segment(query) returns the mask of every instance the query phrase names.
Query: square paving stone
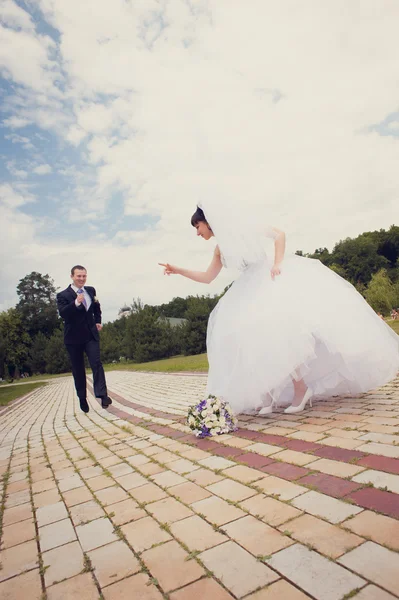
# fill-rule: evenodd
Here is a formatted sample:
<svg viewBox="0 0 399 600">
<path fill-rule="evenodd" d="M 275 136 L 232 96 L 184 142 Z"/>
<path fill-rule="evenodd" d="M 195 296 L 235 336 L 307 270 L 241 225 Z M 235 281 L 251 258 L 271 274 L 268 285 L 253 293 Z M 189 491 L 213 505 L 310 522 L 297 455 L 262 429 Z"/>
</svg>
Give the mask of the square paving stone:
<svg viewBox="0 0 399 600">
<path fill-rule="evenodd" d="M 251 468 L 247 466 L 239 465 L 226 469 L 222 473 L 227 476 L 237 480 L 244 484 L 249 483 L 260 480 L 266 476 L 263 473 L 255 469 Z"/>
<path fill-rule="evenodd" d="M 116 484 L 112 477 L 109 477 L 105 475 L 100 475 L 100 476 L 89 479 L 87 483 L 91 490 L 95 492 L 99 490 L 107 488 L 112 486 Z"/>
<path fill-rule="evenodd" d="M 262 494 L 257 495 L 241 503 L 241 506 L 255 516 L 259 516 L 266 523 L 274 527 L 280 525 L 290 519 L 298 516 L 302 513 L 295 508 L 272 498 L 267 497 Z"/>
<path fill-rule="evenodd" d="M 269 476 L 255 483 L 256 487 L 263 491 L 267 495 L 274 495 L 279 496 L 279 499 L 284 500 L 290 500 L 306 492 L 307 488 L 274 476 Z"/>
<path fill-rule="evenodd" d="M 342 522 L 350 516 L 358 514 L 361 510 L 361 509 L 337 499 L 312 491 L 292 500 L 293 505 L 302 510 L 315 516 L 318 516 L 323 518 L 334 524 Z"/>
<path fill-rule="evenodd" d="M 142 465 L 140 465 L 140 472 L 144 474 L 145 475 L 152 475 L 160 473 L 166 470 L 165 468 L 158 464 L 154 462 L 154 463 L 149 462 L 149 463 Z"/>
<path fill-rule="evenodd" d="M 199 501 L 211 496 L 211 493 L 205 489 L 191 482 L 189 482 L 171 487 L 168 492 L 186 504 L 191 504 L 195 502 Z"/>
<path fill-rule="evenodd" d="M 205 459 L 200 460 L 198 463 L 212 470 L 218 470 L 227 468 L 230 466 L 234 466 L 235 463 L 222 457 L 216 456 L 212 456 Z"/>
<path fill-rule="evenodd" d="M 168 497 L 167 493 L 164 490 L 153 483 L 148 483 L 144 485 L 130 490 L 130 494 L 140 503 L 147 503 L 157 501 L 164 498 Z"/>
<path fill-rule="evenodd" d="M 168 470 L 152 476 L 151 475 L 151 479 L 158 485 L 164 488 L 168 488 L 179 484 L 184 483 L 188 480 L 174 472 L 170 470 Z"/>
<path fill-rule="evenodd" d="M 188 547 L 192 551 L 197 550 L 202 551 L 222 543 L 226 541 L 226 537 L 220 533 L 216 532 L 213 527 L 204 520 L 198 516 L 193 516 L 186 519 L 176 522 L 171 525 L 171 530 L 174 536 Z"/>
<path fill-rule="evenodd" d="M 159 524 L 151 517 L 146 517 L 137 521 L 126 524 L 121 527 L 122 531 L 125 535 L 129 543 L 136 552 L 141 552 L 150 548 L 155 544 L 165 542 L 171 539 L 171 537 L 165 530 L 161 529 Z"/>
<path fill-rule="evenodd" d="M 222 527 L 229 537 L 238 543 L 255 556 L 268 556 L 295 543 L 289 538 L 268 525 L 251 516 L 248 515 Z"/>
<path fill-rule="evenodd" d="M 398 590 L 399 556 L 397 553 L 387 549 L 373 542 L 367 542 L 360 547 L 353 550 L 339 559 L 339 563 L 347 567 L 388 591 L 397 594 Z"/>
<path fill-rule="evenodd" d="M 346 528 L 355 533 L 366 538 L 370 538 L 375 542 L 382 545 L 388 546 L 394 550 L 399 551 L 399 521 L 392 519 L 392 518 L 377 514 L 366 510 L 353 518 L 342 523 L 342 527 Z"/>
<path fill-rule="evenodd" d="M 228 541 L 226 543 L 208 550 L 198 556 L 208 569 L 212 571 L 215 575 L 234 596 L 240 598 L 262 586 L 264 586 L 278 579 L 278 575 L 234 542 Z"/>
<path fill-rule="evenodd" d="M 96 502 L 96 501 L 92 500 L 85 503 L 80 504 L 73 507 L 70 510 L 72 520 L 75 526 L 77 526 L 92 520 L 105 516 L 105 513 L 101 506 Z"/>
<path fill-rule="evenodd" d="M 126 459 L 129 463 L 131 465 L 134 467 L 140 467 L 150 463 L 151 462 L 149 458 L 145 456 L 139 454 L 135 454 L 137 455 L 132 456 L 127 459 Z"/>
<path fill-rule="evenodd" d="M 246 452 L 250 451 L 260 455 L 268 457 L 273 454 L 276 454 L 282 450 L 282 448 L 278 446 L 261 443 L 258 442 L 246 447 Z"/>
<path fill-rule="evenodd" d="M 115 486 L 104 489 L 96 491 L 96 496 L 101 503 L 105 506 L 108 506 L 121 501 L 129 498 L 128 494 L 119 486 Z"/>
<path fill-rule="evenodd" d="M 130 473 L 132 474 L 127 474 L 123 476 L 118 477 L 117 480 L 118 484 L 126 490 L 131 490 L 135 488 L 147 484 L 147 479 L 138 473 Z"/>
<path fill-rule="evenodd" d="M 19 545 L 3 550 L 1 554 L 2 569 L 0 571 L 0 582 L 14 576 L 35 568 L 39 566 L 37 551 L 37 546 L 36 541 L 29 541 Z"/>
<path fill-rule="evenodd" d="M 387 490 L 396 494 L 399 494 L 399 475 L 395 475 L 378 471 L 372 470 L 367 470 L 353 477 L 353 481 L 361 483 L 371 483 L 377 488 L 386 488 Z"/>
<path fill-rule="evenodd" d="M 298 484 L 305 485 L 327 495 L 337 498 L 341 498 L 358 489 L 362 485 L 337 477 L 321 473 L 312 473 L 298 480 Z"/>
<path fill-rule="evenodd" d="M 2 541 L 2 545 L 4 548 L 8 548 L 30 540 L 35 538 L 36 534 L 35 525 L 33 519 L 31 519 L 19 523 L 15 523 L 11 525 L 4 527 L 3 532 Z"/>
<path fill-rule="evenodd" d="M 68 518 L 68 513 L 65 507 L 64 502 L 57 502 L 57 503 L 41 507 L 37 509 L 36 514 L 38 525 L 40 527 Z"/>
<path fill-rule="evenodd" d="M 84 486 L 84 483 L 82 479 L 78 473 L 74 475 L 61 480 L 59 483 L 59 488 L 61 492 L 65 492 L 74 489 Z"/>
<path fill-rule="evenodd" d="M 30 491 L 28 488 L 27 490 L 23 490 L 19 492 L 13 493 L 6 496 L 6 500 L 5 507 L 7 508 L 11 508 L 30 502 Z"/>
<path fill-rule="evenodd" d="M 62 520 L 61 520 L 39 527 L 39 538 L 41 550 L 43 552 L 72 541 L 76 540 L 76 536 L 71 522 L 68 516 Z"/>
<path fill-rule="evenodd" d="M 209 485 L 207 488 L 211 493 L 221 497 L 224 499 L 232 501 L 238 501 L 246 499 L 257 494 L 256 490 L 253 489 L 242 484 L 229 479 L 225 479 L 217 483 Z"/>
<path fill-rule="evenodd" d="M 169 469 L 173 471 L 183 475 L 194 471 L 199 469 L 200 467 L 192 462 L 186 459 L 181 458 L 181 459 L 174 461 L 168 465 Z"/>
<path fill-rule="evenodd" d="M 7 493 L 10 494 L 26 490 L 29 490 L 30 486 L 30 485 L 29 481 L 25 479 L 25 480 L 15 482 L 7 485 Z"/>
<path fill-rule="evenodd" d="M 373 585 L 369 585 L 364 588 L 355 596 L 356 600 L 394 600 L 395 597 L 388 593 Z"/>
<path fill-rule="evenodd" d="M 260 469 L 265 466 L 273 463 L 273 459 L 253 452 L 247 452 L 236 457 L 235 460 L 240 463 L 248 467 L 256 469 Z"/>
<path fill-rule="evenodd" d="M 117 541 L 89 552 L 89 557 L 95 572 L 94 573 L 102 589 L 109 585 L 136 573 L 141 570 L 141 566 L 139 562 L 127 545 L 122 541 Z"/>
<path fill-rule="evenodd" d="M 222 480 L 225 476 L 218 475 L 211 471 L 207 469 L 202 468 L 191 473 L 187 474 L 187 479 L 196 483 L 199 485 L 204 487 L 211 484 Z"/>
<path fill-rule="evenodd" d="M 227 523 L 241 517 L 245 516 L 244 512 L 238 508 L 229 504 L 223 499 L 213 496 L 192 504 L 191 506 L 194 511 L 199 514 L 203 514 L 209 521 L 219 526 Z"/>
<path fill-rule="evenodd" d="M 87 524 L 76 527 L 76 530 L 78 537 L 84 551 L 89 551 L 112 542 L 117 541 L 117 537 L 113 530 L 114 528 L 111 522 L 106 518 L 99 518 Z"/>
<path fill-rule="evenodd" d="M 45 570 L 44 576 L 46 587 L 49 587 L 55 583 L 79 574 L 84 567 L 84 560 L 82 551 L 79 543 L 76 541 L 43 553 L 43 563 Z"/>
<path fill-rule="evenodd" d="M 299 466 L 304 466 L 309 464 L 315 462 L 316 458 L 314 456 L 300 452 L 292 450 L 284 450 L 277 454 L 273 455 L 273 459 L 281 460 L 281 461 Z"/>
<path fill-rule="evenodd" d="M 171 541 L 167 543 L 148 550 L 142 554 L 141 558 L 149 569 L 151 573 L 159 582 L 164 591 L 168 592 L 181 587 L 196 580 L 205 575 L 204 569 L 193 559 L 189 560 L 189 556 L 176 541 Z"/>
<path fill-rule="evenodd" d="M 181 589 L 170 594 L 170 600 L 187 600 L 188 598 L 191 600 L 204 600 L 205 598 L 209 598 L 209 600 L 233 600 L 233 597 L 213 579 L 209 578 L 204 578 Z"/>
<path fill-rule="evenodd" d="M 393 493 L 371 488 L 364 488 L 353 492 L 348 495 L 347 498 L 353 501 L 359 506 L 399 519 L 399 508 L 398 495 Z"/>
<path fill-rule="evenodd" d="M 188 517 L 193 516 L 193 512 L 174 498 L 166 498 L 150 504 L 146 506 L 147 511 L 151 513 L 160 523 L 172 523 Z"/>
<path fill-rule="evenodd" d="M 304 546 L 297 544 L 273 555 L 267 562 L 287 579 L 292 582 L 318 600 L 341 600 L 344 596 L 363 586 L 366 582 L 362 579 L 336 564 Z"/>
<path fill-rule="evenodd" d="M 328 459 L 319 459 L 314 462 L 311 466 L 312 470 L 316 470 L 322 472 L 326 474 L 332 475 L 343 478 L 348 477 L 352 477 L 357 474 L 364 470 L 364 467 L 360 467 L 345 463 L 340 463 L 340 462 Z"/>
<path fill-rule="evenodd" d="M 285 580 L 280 580 L 278 581 L 247 597 L 246 600 L 308 600 L 309 596 L 303 593 Z"/>
<path fill-rule="evenodd" d="M 47 491 L 33 495 L 33 501 L 36 509 L 57 503 L 62 500 L 57 490 L 51 490 Z"/>
<path fill-rule="evenodd" d="M 32 486 L 32 493 L 35 494 L 41 493 L 46 491 L 57 490 L 57 486 L 55 480 L 53 479 L 48 479 L 43 481 L 35 483 Z"/>
<path fill-rule="evenodd" d="M 312 547 L 322 554 L 335 559 L 352 549 L 362 544 L 364 540 L 356 535 L 350 534 L 346 532 L 336 525 L 332 525 L 322 520 L 310 515 L 304 515 L 291 521 L 280 529 L 287 529 L 293 538 L 302 543 Z"/>
<path fill-rule="evenodd" d="M 103 590 L 103 593 L 105 600 L 124 600 L 128 599 L 135 600 L 162 600 L 163 596 L 153 584 L 147 575 L 142 573 L 139 573 L 107 587 Z"/>
<path fill-rule="evenodd" d="M 296 481 L 301 477 L 306 476 L 309 472 L 309 470 L 302 467 L 297 466 L 286 463 L 280 462 L 274 462 L 270 464 L 265 466 L 261 470 L 265 473 L 277 476 L 283 479 L 290 481 Z"/>
<path fill-rule="evenodd" d="M 32 600 L 42 600 L 42 589 L 39 569 L 36 569 L 0 583 L 0 597 L 4 600 L 23 600 L 27 599 Z"/>
<path fill-rule="evenodd" d="M 109 467 L 108 469 L 114 478 L 115 477 L 120 477 L 134 472 L 132 467 L 124 462 L 120 462 L 120 463 Z"/>
<path fill-rule="evenodd" d="M 76 505 L 93 499 L 93 496 L 89 489 L 83 487 L 63 493 L 63 497 L 64 501 L 68 508 Z"/>
<path fill-rule="evenodd" d="M 134 500 L 129 498 L 129 499 L 123 501 L 110 506 L 105 509 L 114 524 L 119 526 L 127 523 L 131 521 L 137 520 L 148 515 L 143 509 L 139 508 L 137 504 Z"/>
<path fill-rule="evenodd" d="M 79 598 L 79 600 L 98 600 L 99 594 L 96 586 L 90 573 L 85 573 L 76 576 L 65 581 L 54 585 L 47 590 L 47 600 L 63 600 L 75 598 Z"/>
</svg>

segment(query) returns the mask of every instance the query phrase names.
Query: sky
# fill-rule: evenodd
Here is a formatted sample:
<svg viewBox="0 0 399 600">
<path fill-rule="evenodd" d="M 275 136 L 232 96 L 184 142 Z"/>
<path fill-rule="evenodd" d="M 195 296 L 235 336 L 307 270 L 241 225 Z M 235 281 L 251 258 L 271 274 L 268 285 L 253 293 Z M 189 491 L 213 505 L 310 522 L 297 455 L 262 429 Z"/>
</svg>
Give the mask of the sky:
<svg viewBox="0 0 399 600">
<path fill-rule="evenodd" d="M 225 271 L 208 287 L 177 276 L 165 277 L 157 263 L 165 261 L 198 271 L 206 268 L 212 257 L 213 243 L 197 238 L 189 220 L 199 201 L 221 202 L 256 214 L 259 221 L 286 230 L 289 252 L 312 252 L 319 247 L 332 248 L 340 239 L 399 223 L 399 59 L 397 41 L 399 6 L 396 0 L 301 0 L 37 0 L 0 0 L 0 72 L 1 78 L 0 179 L 0 311 L 15 305 L 17 282 L 32 270 L 50 275 L 61 290 L 68 286 L 70 266 L 81 263 L 88 269 L 88 284 L 95 285 L 105 321 L 116 319 L 119 308 L 140 297 L 144 303 L 158 304 L 179 296 L 220 293 L 233 276 Z"/>
</svg>

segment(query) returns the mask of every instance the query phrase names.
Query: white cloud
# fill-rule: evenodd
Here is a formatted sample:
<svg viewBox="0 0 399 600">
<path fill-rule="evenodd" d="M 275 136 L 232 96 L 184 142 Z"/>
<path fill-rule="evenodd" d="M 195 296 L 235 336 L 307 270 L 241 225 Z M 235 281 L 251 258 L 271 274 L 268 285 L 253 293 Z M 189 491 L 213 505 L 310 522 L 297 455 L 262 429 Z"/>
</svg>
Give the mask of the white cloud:
<svg viewBox="0 0 399 600">
<path fill-rule="evenodd" d="M 32 169 L 32 172 L 37 175 L 44 175 L 48 174 L 52 172 L 52 169 L 50 165 L 48 164 L 42 164 Z"/>
<path fill-rule="evenodd" d="M 0 205 L 9 209 L 13 209 L 35 201 L 35 197 L 28 191 L 24 185 L 14 186 L 14 187 L 9 184 L 0 184 Z"/>
<path fill-rule="evenodd" d="M 254 0 L 248 3 L 227 0 L 169 1 L 39 0 L 46 19 L 60 34 L 59 45 L 27 27 L 22 31 L 6 30 L 10 47 L 0 51 L 8 77 L 21 86 L 10 108 L 9 128 L 28 120 L 59 135 L 60 142 L 82 150 L 80 172 L 62 169 L 75 189 L 63 215 L 67 215 L 66 228 L 86 220 L 91 233 L 78 245 L 71 235 L 53 246 L 35 234 L 31 241 L 29 264 L 38 264 L 62 282 L 73 259 L 86 260 L 92 282 L 107 291 L 110 275 L 119 292 L 110 298 L 101 290 L 108 318 L 115 318 L 119 305 L 137 295 L 155 303 L 179 294 L 221 291 L 228 275 L 208 289 L 179 278 L 161 278 L 156 263 L 161 259 L 201 269 L 211 257 L 210 249 L 197 241 L 188 222 L 198 200 L 204 197 L 258 211 L 259 218 L 287 230 L 290 250 L 310 251 L 364 231 L 389 226 L 396 220 L 399 196 L 398 140 L 391 136 L 381 136 L 373 127 L 398 108 L 399 92 L 397 45 L 398 4 L 392 0 L 364 0 L 361 4 L 337 0 L 322 3 L 316 0 L 269 2 Z M 107 239 L 96 237 L 99 225 L 117 196 L 123 199 L 126 217 L 149 215 L 159 219 L 155 228 L 132 232 L 118 231 Z M 18 61 L 21 51 L 28 60 Z"/>
<path fill-rule="evenodd" d="M 25 118 L 15 117 L 11 117 L 4 120 L 3 125 L 8 128 L 13 129 L 17 129 L 22 128 L 29 124 L 29 120 Z"/>
<path fill-rule="evenodd" d="M 28 31 L 32 31 L 34 29 L 32 20 L 30 16 L 26 11 L 21 8 L 12 0 L 0 0 L 0 22 L 1 22 L 12 28 L 20 29 Z"/>
</svg>

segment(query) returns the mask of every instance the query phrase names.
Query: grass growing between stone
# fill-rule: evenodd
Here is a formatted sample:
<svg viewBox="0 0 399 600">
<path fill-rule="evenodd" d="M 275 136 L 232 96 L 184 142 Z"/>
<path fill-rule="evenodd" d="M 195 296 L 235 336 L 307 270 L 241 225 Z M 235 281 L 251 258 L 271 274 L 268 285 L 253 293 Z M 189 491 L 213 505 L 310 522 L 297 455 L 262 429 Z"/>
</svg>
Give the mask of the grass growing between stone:
<svg viewBox="0 0 399 600">
<path fill-rule="evenodd" d="M 47 384 L 43 382 L 36 382 L 32 383 L 28 383 L 24 385 L 13 385 L 1 388 L 0 389 L 0 406 L 6 406 L 10 402 L 25 395 L 38 388 L 42 387 Z"/>
</svg>

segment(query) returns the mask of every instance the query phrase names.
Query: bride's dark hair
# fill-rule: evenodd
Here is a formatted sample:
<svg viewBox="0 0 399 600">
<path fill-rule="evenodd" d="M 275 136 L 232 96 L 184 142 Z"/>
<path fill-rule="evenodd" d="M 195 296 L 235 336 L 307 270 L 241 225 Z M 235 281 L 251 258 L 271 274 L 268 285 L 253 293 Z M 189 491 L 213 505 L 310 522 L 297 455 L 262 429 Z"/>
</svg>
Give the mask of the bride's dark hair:
<svg viewBox="0 0 399 600">
<path fill-rule="evenodd" d="M 191 218 L 191 224 L 194 228 L 198 223 L 203 222 L 207 223 L 207 220 L 204 213 L 202 209 L 197 206 L 197 209 Z"/>
</svg>

